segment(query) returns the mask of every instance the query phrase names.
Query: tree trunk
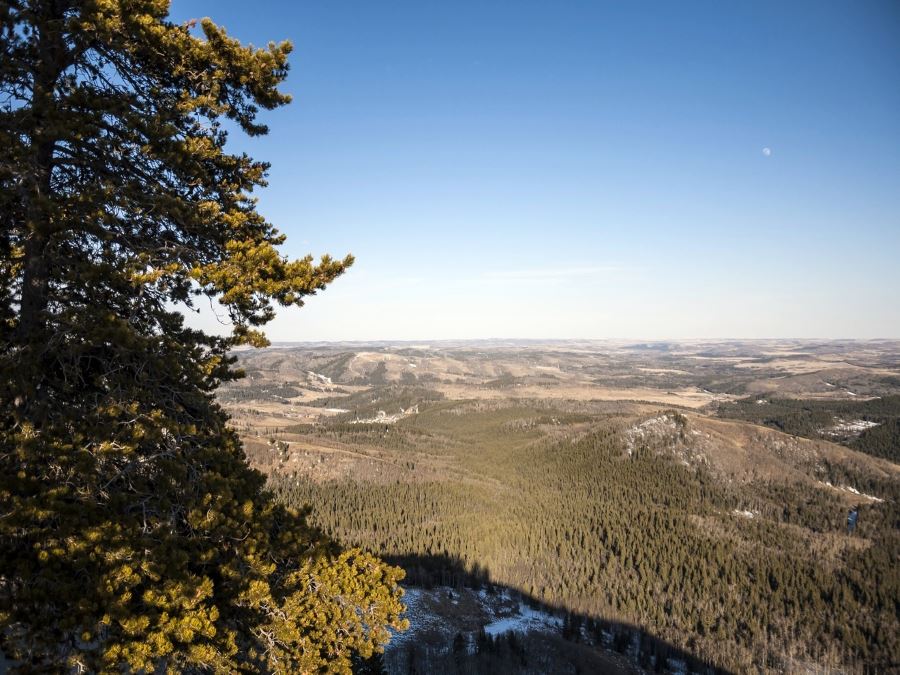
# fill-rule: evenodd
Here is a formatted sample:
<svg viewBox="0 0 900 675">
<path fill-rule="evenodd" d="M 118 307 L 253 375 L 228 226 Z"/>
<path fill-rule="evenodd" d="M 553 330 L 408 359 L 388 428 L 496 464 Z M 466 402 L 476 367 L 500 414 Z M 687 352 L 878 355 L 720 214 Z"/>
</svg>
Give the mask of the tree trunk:
<svg viewBox="0 0 900 675">
<path fill-rule="evenodd" d="M 34 340 L 44 322 L 42 317 L 49 303 L 49 280 L 48 247 L 51 243 L 53 225 L 49 205 L 51 199 L 53 159 L 56 141 L 50 128 L 56 121 L 54 92 L 58 79 L 64 68 L 66 47 L 61 33 L 65 14 L 59 2 L 52 1 L 44 4 L 45 13 L 39 28 L 37 51 L 38 60 L 33 75 L 30 128 L 32 149 L 27 194 L 22 292 L 17 337 L 20 344 L 27 344 Z"/>
</svg>

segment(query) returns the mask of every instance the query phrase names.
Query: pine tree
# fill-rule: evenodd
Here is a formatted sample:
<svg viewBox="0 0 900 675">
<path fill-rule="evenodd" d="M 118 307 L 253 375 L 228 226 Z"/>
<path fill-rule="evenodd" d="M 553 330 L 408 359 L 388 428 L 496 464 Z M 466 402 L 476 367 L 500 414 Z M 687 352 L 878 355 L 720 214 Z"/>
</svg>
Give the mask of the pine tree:
<svg viewBox="0 0 900 675">
<path fill-rule="evenodd" d="M 342 552 L 299 513 L 278 505 L 264 488 L 264 477 L 248 467 L 239 440 L 212 396 L 220 383 L 239 376 L 228 350 L 241 344 L 265 345 L 261 327 L 274 316 L 274 305 L 298 305 L 344 272 L 353 258 L 289 261 L 277 252 L 284 237 L 257 212 L 252 192 L 265 184 L 266 164 L 226 150 L 227 127 L 256 137 L 268 131 L 256 115 L 290 101 L 278 88 L 288 72 L 289 42 L 258 49 L 241 45 L 208 19 L 180 26 L 168 20 L 168 0 L 13 0 L 0 3 L 0 497 L 0 639 L 4 653 L 27 670 L 114 672 L 130 671 L 307 672 L 323 669 L 348 672 L 354 653 L 366 658 L 388 641 L 388 627 L 402 628 L 399 571 L 358 550 Z M 175 305 L 193 306 L 209 297 L 220 300 L 235 327 L 230 337 L 213 337 L 186 327 Z"/>
</svg>

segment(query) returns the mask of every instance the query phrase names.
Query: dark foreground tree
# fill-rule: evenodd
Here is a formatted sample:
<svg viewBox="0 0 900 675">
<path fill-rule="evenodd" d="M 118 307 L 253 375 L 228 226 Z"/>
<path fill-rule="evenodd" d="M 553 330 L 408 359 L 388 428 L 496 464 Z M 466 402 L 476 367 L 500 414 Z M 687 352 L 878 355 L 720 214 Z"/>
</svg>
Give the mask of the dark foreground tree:
<svg viewBox="0 0 900 675">
<path fill-rule="evenodd" d="M 241 445 L 212 396 L 219 383 L 236 376 L 228 349 L 241 344 L 264 345 L 259 328 L 273 317 L 273 304 L 296 305 L 340 275 L 353 260 L 285 260 L 277 251 L 283 237 L 257 213 L 251 191 L 264 184 L 265 164 L 225 151 L 226 126 L 254 135 L 267 133 L 256 114 L 289 101 L 277 88 L 287 74 L 288 43 L 257 49 L 243 46 L 210 21 L 181 26 L 167 21 L 168 0 L 19 0 L 0 3 L 0 433 L 0 636 L 3 652 L 27 670 L 132 672 L 171 671 L 305 672 L 348 669 L 355 652 L 367 658 L 388 639 L 388 626 L 402 627 L 398 570 L 360 551 L 341 552 L 299 514 L 280 507 L 264 489 L 264 478 L 247 466 Z M 217 296 L 229 313 L 235 331 L 226 339 L 186 328 L 173 306 L 205 300 Z"/>
</svg>

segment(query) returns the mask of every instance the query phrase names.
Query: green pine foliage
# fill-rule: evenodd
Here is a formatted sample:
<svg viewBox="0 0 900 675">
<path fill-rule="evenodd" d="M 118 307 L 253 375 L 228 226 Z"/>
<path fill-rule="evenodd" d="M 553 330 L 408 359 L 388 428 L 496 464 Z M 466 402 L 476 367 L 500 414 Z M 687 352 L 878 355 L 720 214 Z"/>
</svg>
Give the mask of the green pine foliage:
<svg viewBox="0 0 900 675">
<path fill-rule="evenodd" d="M 353 259 L 287 260 L 277 250 L 284 237 L 256 211 L 252 190 L 265 185 L 266 164 L 226 150 L 226 125 L 254 136 L 267 133 L 256 112 L 289 102 L 279 88 L 288 71 L 289 42 L 258 49 L 242 45 L 209 20 L 178 26 L 167 20 L 168 0 L 10 0 L 0 6 L 0 464 L 0 647 L 23 671 L 120 672 L 278 672 L 349 671 L 354 653 L 365 659 L 388 641 L 388 627 L 401 628 L 400 571 L 359 550 L 343 551 L 308 522 L 308 514 L 274 502 L 260 474 L 248 467 L 241 444 L 212 396 L 219 384 L 237 377 L 228 349 L 240 344 L 265 345 L 260 327 L 273 317 L 275 304 L 297 305 L 341 274 Z M 233 335 L 219 339 L 188 328 L 172 305 L 204 302 L 218 297 L 234 325 Z"/>
</svg>

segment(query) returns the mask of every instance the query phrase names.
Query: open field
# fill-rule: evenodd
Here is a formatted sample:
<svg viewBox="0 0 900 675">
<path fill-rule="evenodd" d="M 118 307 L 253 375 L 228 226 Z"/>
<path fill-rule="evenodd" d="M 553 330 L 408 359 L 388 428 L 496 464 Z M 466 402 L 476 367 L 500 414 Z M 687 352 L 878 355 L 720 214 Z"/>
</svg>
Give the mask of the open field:
<svg viewBox="0 0 900 675">
<path fill-rule="evenodd" d="M 426 345 L 280 345 L 266 350 L 241 352 L 241 362 L 249 378 L 224 389 L 221 398 L 229 404 L 239 396 L 255 404 L 272 403 L 276 412 L 289 402 L 295 408 L 337 392 L 350 394 L 375 385 L 416 384 L 439 390 L 451 399 L 488 398 L 538 398 L 572 400 L 642 400 L 698 408 L 715 401 L 734 400 L 752 394 L 802 398 L 851 399 L 873 397 L 895 392 L 900 388 L 900 343 L 890 341 L 801 343 L 792 341 L 702 342 L 689 343 L 563 342 L 544 343 L 492 341 L 473 343 L 442 342 Z M 279 393 L 279 385 L 290 389 Z"/>
</svg>

